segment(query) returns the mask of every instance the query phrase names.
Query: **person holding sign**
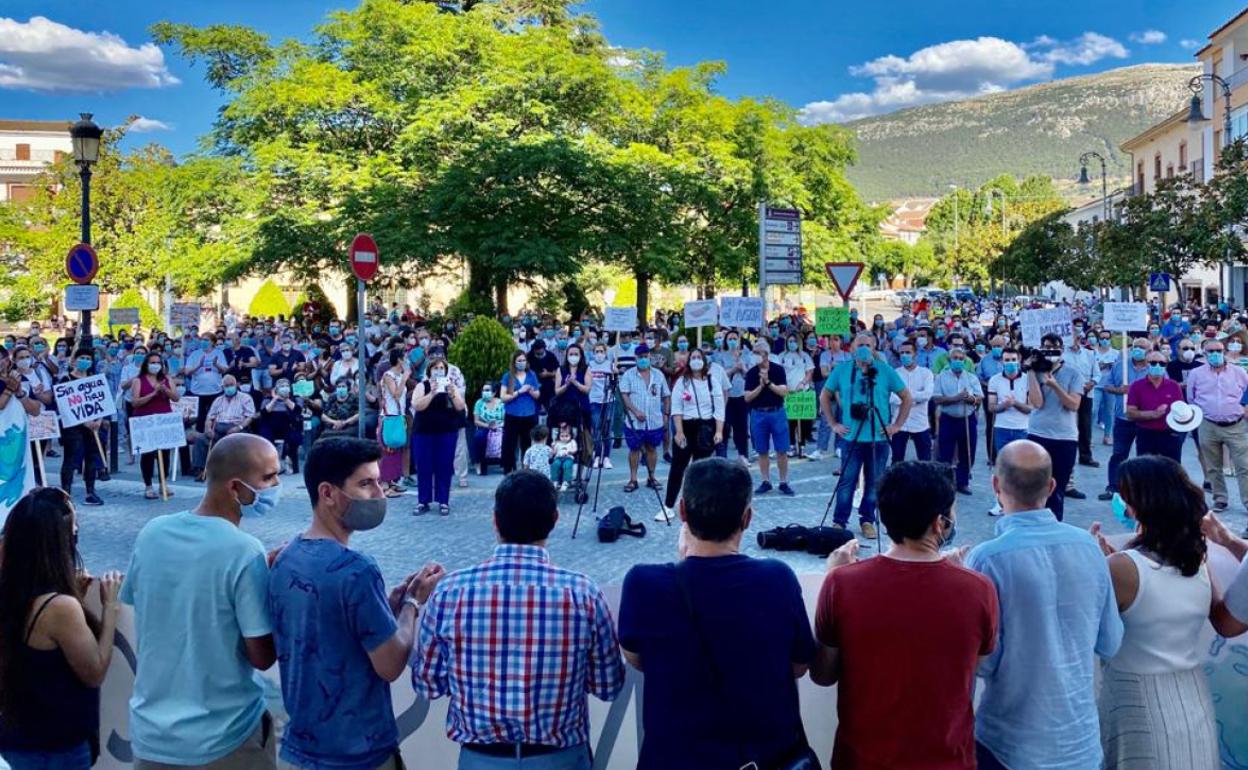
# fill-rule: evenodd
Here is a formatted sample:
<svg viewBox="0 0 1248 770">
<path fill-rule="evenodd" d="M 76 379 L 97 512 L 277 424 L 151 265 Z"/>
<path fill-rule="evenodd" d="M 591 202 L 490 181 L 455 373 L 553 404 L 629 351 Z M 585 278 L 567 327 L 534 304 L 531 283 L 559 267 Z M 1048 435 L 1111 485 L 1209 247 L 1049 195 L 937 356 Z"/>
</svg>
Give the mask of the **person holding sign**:
<svg viewBox="0 0 1248 770">
<path fill-rule="evenodd" d="M 0 523 L 7 516 L 8 512 L 24 495 L 35 487 L 35 480 L 33 459 L 28 448 L 28 418 L 39 414 L 41 407 L 30 391 L 29 386 L 21 380 L 13 370 L 11 360 L 6 356 L 0 359 Z M 29 359 L 29 351 L 20 348 L 19 354 L 25 354 Z"/>
<path fill-rule="evenodd" d="M 96 465 L 92 452 L 102 451 L 95 432 L 100 428 L 103 420 L 97 419 L 62 429 L 61 442 L 65 452 L 60 472 L 61 487 L 67 494 L 71 493 L 75 471 L 81 468 L 86 489 L 85 505 L 102 506 L 104 501 L 95 493 Z M 91 350 L 80 349 L 75 353 L 71 372 L 57 379 L 58 384 L 84 379 L 93 376 L 94 357 Z"/>
<path fill-rule="evenodd" d="M 146 356 L 142 374 L 131 383 L 132 417 L 141 417 L 156 414 L 172 413 L 172 402 L 178 401 L 180 397 L 162 362 L 160 353 L 150 353 Z M 145 499 L 152 500 L 159 498 L 152 484 L 154 466 L 159 456 L 161 475 L 161 487 L 170 495 L 166 488 L 166 475 L 170 466 L 169 451 L 161 449 L 141 452 L 140 466 L 145 488 Z"/>
</svg>

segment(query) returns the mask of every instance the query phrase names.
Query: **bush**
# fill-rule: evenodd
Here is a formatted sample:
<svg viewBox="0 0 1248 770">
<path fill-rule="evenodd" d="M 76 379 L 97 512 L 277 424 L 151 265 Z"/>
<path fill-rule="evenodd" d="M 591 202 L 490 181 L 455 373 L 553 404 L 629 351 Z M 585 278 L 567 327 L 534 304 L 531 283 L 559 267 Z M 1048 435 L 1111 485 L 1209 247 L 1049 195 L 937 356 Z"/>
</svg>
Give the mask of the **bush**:
<svg viewBox="0 0 1248 770">
<path fill-rule="evenodd" d="M 292 317 L 301 321 L 303 305 L 312 300 L 320 305 L 320 311 L 314 317 L 314 321 L 326 324 L 330 320 L 338 317 L 336 310 L 319 285 L 314 283 L 309 285 L 305 291 L 300 293 L 296 299 L 292 311 Z"/>
<path fill-rule="evenodd" d="M 281 291 L 272 280 L 266 280 L 260 287 L 248 307 L 248 314 L 253 318 L 262 318 L 282 316 L 289 319 L 291 312 L 290 305 Z"/>
<path fill-rule="evenodd" d="M 490 297 L 477 295 L 465 290 L 446 308 L 445 317 L 462 322 L 468 315 L 477 316 L 492 317 L 496 314 L 494 304 Z"/>
<path fill-rule="evenodd" d="M 448 353 L 448 360 L 460 368 L 465 378 L 468 391 L 466 399 L 470 409 L 474 405 L 482 386 L 487 382 L 497 382 L 510 365 L 511 357 L 517 348 L 510 331 L 492 318 L 478 316 L 466 326 L 453 342 Z"/>
<path fill-rule="evenodd" d="M 163 328 L 163 320 L 151 306 L 136 288 L 128 288 L 118 298 L 110 303 L 110 308 L 138 308 L 140 312 L 140 321 L 144 330 L 150 334 L 150 330 Z M 111 334 L 115 335 L 124 332 L 134 332 L 129 325 L 107 326 L 107 314 L 104 314 L 101 325 Z"/>
</svg>

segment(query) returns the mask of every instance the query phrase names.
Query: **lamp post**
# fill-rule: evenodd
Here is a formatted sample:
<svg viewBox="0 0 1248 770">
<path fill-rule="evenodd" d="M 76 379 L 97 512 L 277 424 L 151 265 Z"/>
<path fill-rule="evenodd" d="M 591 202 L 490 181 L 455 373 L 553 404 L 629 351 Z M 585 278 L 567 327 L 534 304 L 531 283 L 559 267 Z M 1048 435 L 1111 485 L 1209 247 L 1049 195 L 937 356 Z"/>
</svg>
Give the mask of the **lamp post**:
<svg viewBox="0 0 1248 770">
<path fill-rule="evenodd" d="M 1102 193 L 1102 219 L 1107 221 L 1109 217 L 1109 203 L 1107 185 L 1107 164 L 1105 158 L 1099 153 L 1095 151 L 1089 151 L 1082 154 L 1079 159 L 1081 170 L 1078 184 L 1085 185 L 1090 184 L 1087 165 L 1089 160 L 1093 158 L 1099 161 L 1101 169 Z"/>
<path fill-rule="evenodd" d="M 1228 147 L 1232 140 L 1231 97 L 1232 92 L 1229 83 L 1223 78 L 1213 73 L 1203 73 L 1193 77 L 1189 82 L 1189 89 L 1193 92 L 1187 121 L 1192 127 L 1203 123 L 1208 119 L 1204 116 L 1202 106 L 1203 82 L 1207 80 L 1214 86 L 1221 86 L 1224 102 L 1223 147 Z M 1228 253 L 1219 270 L 1219 301 L 1226 301 L 1225 282 L 1225 272 L 1230 267 L 1229 246 Z"/>
<path fill-rule="evenodd" d="M 988 190 L 987 200 L 988 216 L 991 220 L 993 199 L 999 196 L 1001 201 L 1001 229 L 1003 241 L 1002 248 L 1005 249 L 1008 236 L 1006 219 L 1007 211 L 1007 197 L 1003 190 L 996 188 L 992 188 Z M 996 275 L 990 270 L 990 296 L 995 296 L 996 292 Z"/>
<path fill-rule="evenodd" d="M 91 244 L 90 211 L 90 182 L 92 174 L 91 167 L 98 161 L 102 133 L 102 129 L 91 120 L 92 113 L 80 113 L 80 120 L 71 126 L 69 132 L 71 137 L 74 158 L 79 168 L 82 192 L 81 197 L 81 243 Z M 84 309 L 81 313 L 79 348 L 90 352 L 93 344 L 91 329 L 91 311 Z"/>
</svg>

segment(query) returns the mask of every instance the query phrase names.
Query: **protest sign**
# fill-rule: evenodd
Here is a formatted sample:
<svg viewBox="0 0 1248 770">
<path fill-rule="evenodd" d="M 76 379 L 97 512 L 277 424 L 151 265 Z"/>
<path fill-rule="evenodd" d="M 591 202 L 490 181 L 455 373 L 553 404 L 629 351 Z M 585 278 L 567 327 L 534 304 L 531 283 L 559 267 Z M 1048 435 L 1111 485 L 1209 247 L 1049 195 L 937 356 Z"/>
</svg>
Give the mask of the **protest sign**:
<svg viewBox="0 0 1248 770">
<path fill-rule="evenodd" d="M 718 306 L 714 299 L 686 302 L 684 306 L 685 324 L 686 329 L 692 329 L 705 326 L 714 326 L 718 319 Z"/>
<path fill-rule="evenodd" d="M 188 394 L 174 404 L 175 410 L 180 413 L 183 420 L 194 420 L 198 418 L 199 410 L 199 402 L 198 398 L 192 395 Z"/>
<path fill-rule="evenodd" d="M 818 307 L 816 311 L 816 334 L 821 335 L 849 335 L 849 309 L 844 307 Z"/>
<path fill-rule="evenodd" d="M 89 421 L 108 418 L 116 414 L 116 406 L 107 382 L 103 374 L 77 379 L 71 379 L 54 385 L 54 394 L 62 426 L 66 428 L 73 427 Z"/>
<path fill-rule="evenodd" d="M 1106 330 L 1120 332 L 1141 332 L 1147 330 L 1149 318 L 1147 304 L 1135 302 L 1104 302 L 1103 325 Z"/>
<path fill-rule="evenodd" d="M 1050 334 L 1056 334 L 1062 337 L 1065 347 L 1073 343 L 1073 329 L 1070 309 L 1066 307 L 1026 310 L 1021 313 L 1022 342 L 1026 347 L 1039 347 L 1043 336 Z"/>
<path fill-rule="evenodd" d="M 199 305 L 195 303 L 173 303 L 170 308 L 170 326 L 187 331 L 190 327 L 200 325 L 201 310 Z"/>
<path fill-rule="evenodd" d="M 612 332 L 634 332 L 637 328 L 637 310 L 635 306 L 626 307 L 609 307 L 605 308 L 604 325 L 605 330 Z"/>
<path fill-rule="evenodd" d="M 27 437 L 29 441 L 40 441 L 60 438 L 60 427 L 57 412 L 45 411 L 37 415 L 28 416 L 28 432 Z"/>
<path fill-rule="evenodd" d="M 720 325 L 731 328 L 739 328 L 756 329 L 763 327 L 764 307 L 764 300 L 760 297 L 722 297 L 720 311 Z"/>
<path fill-rule="evenodd" d="M 108 322 L 109 326 L 129 326 L 138 325 L 140 318 L 139 309 L 136 307 L 111 307 L 108 312 Z"/>
<path fill-rule="evenodd" d="M 817 415 L 817 403 L 815 391 L 811 390 L 792 392 L 785 397 L 785 408 L 788 420 L 815 420 Z"/>
<path fill-rule="evenodd" d="M 139 452 L 146 452 L 163 449 L 175 449 L 186 445 L 186 437 L 181 414 L 175 412 L 130 418 L 129 424 L 131 445 Z"/>
</svg>

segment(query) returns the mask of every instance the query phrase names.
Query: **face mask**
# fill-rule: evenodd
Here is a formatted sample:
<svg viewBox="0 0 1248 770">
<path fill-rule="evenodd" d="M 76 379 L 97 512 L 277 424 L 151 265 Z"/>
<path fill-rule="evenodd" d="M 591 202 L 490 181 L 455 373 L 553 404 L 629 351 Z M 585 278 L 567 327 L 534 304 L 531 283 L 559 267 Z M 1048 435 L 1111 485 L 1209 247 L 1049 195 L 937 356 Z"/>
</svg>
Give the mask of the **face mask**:
<svg viewBox="0 0 1248 770">
<path fill-rule="evenodd" d="M 1116 518 L 1123 527 L 1134 532 L 1138 527 L 1138 522 L 1127 515 L 1127 506 L 1124 499 L 1116 491 L 1111 500 L 1111 508 Z"/>
<path fill-rule="evenodd" d="M 1157 328 L 1150 328 L 1149 331 L 1150 336 L 1156 336 L 1160 334 L 1160 330 Z"/>
<path fill-rule="evenodd" d="M 717 349 L 722 349 L 724 346 L 724 339 L 721 337 L 715 337 L 713 341 L 714 347 Z"/>
<path fill-rule="evenodd" d="M 515 361 L 515 369 L 521 372 L 526 371 L 527 367 L 527 361 Z"/>
<path fill-rule="evenodd" d="M 928 341 L 926 337 L 918 337 L 916 340 L 917 347 L 920 349 L 926 348 Z"/>
<path fill-rule="evenodd" d="M 286 397 L 290 395 L 290 388 L 286 386 L 282 386 L 277 388 L 277 392 L 279 396 Z"/>
<path fill-rule="evenodd" d="M 493 398 L 493 390 L 482 390 L 482 398 L 487 401 Z"/>
<path fill-rule="evenodd" d="M 1131 359 L 1136 362 L 1143 361 L 1146 356 L 1146 351 L 1140 348 L 1133 348 L 1131 352 Z"/>
<path fill-rule="evenodd" d="M 293 349 L 293 344 L 289 342 L 284 342 L 281 347 L 284 352 L 289 352 Z"/>
<path fill-rule="evenodd" d="M 938 547 L 943 547 L 952 543 L 956 536 L 956 523 L 948 517 L 943 516 L 939 518 L 948 523 L 948 529 L 941 539 Z"/>
<path fill-rule="evenodd" d="M 962 372 L 965 367 L 965 361 L 960 359 L 949 361 L 949 366 L 951 371 L 958 372 Z"/>
<path fill-rule="evenodd" d="M 1227 351 L 1237 353 L 1242 351 L 1243 347 L 1242 343 L 1236 342 L 1232 342 L 1227 345 Z"/>
<path fill-rule="evenodd" d="M 109 357 L 116 357 L 119 351 L 119 349 L 115 347 L 109 347 L 107 350 Z"/>
<path fill-rule="evenodd" d="M 695 372 L 699 372 L 703 370 L 705 363 L 701 358 L 690 360 L 689 365 L 691 370 Z"/>
<path fill-rule="evenodd" d="M 936 333 L 936 338 L 938 339 L 942 339 L 946 336 L 944 331 L 939 329 Z"/>
<path fill-rule="evenodd" d="M 1224 363 L 1224 354 L 1221 352 L 1212 352 L 1207 355 L 1207 360 L 1210 366 L 1217 368 L 1222 366 Z"/>
<path fill-rule="evenodd" d="M 4 347 L 9 350 L 13 350 L 16 344 L 15 341 L 6 340 L 4 343 Z"/>
<path fill-rule="evenodd" d="M 630 352 L 633 347 L 633 343 L 627 341 L 619 343 L 619 346 L 623 352 Z"/>
<path fill-rule="evenodd" d="M 1012 361 L 1004 363 L 1003 369 L 1006 374 L 1010 376 L 1014 376 L 1019 372 L 1020 364 Z"/>
<path fill-rule="evenodd" d="M 572 354 L 574 355 L 569 355 L 567 359 L 570 366 L 578 366 L 581 360 L 581 355 Z"/>
<path fill-rule="evenodd" d="M 983 355 L 986 351 L 986 346 L 983 344 L 976 344 L 975 349 L 978 354 Z"/>
<path fill-rule="evenodd" d="M 46 343 L 34 343 L 33 350 L 37 353 L 41 353 L 46 351 L 47 347 Z M 134 346 L 128 344 L 126 349 L 130 349 Z"/>
<path fill-rule="evenodd" d="M 239 389 L 235 386 L 226 386 L 224 389 L 224 394 L 228 397 L 234 397 L 237 393 Z"/>
<path fill-rule="evenodd" d="M 855 350 L 854 357 L 858 362 L 867 363 L 871 362 L 873 359 L 873 354 L 870 348 L 863 346 Z"/>
<path fill-rule="evenodd" d="M 1000 359 L 1003 354 L 1003 347 L 995 346 L 991 349 L 992 353 L 992 357 L 996 359 Z"/>
<path fill-rule="evenodd" d="M 341 352 L 341 359 L 346 361 L 352 360 L 353 356 L 353 351 L 349 350 L 345 350 Z"/>
<path fill-rule="evenodd" d="M 557 341 L 557 348 L 561 350 L 568 348 L 569 341 L 565 339 L 561 339 Z"/>
<path fill-rule="evenodd" d="M 1100 347 L 1105 348 L 1109 348 L 1111 343 L 1110 339 L 1100 339 L 1099 342 Z"/>
<path fill-rule="evenodd" d="M 1162 377 L 1165 373 L 1165 368 L 1163 364 L 1158 363 L 1154 363 L 1148 365 L 1148 375 L 1155 377 Z"/>
<path fill-rule="evenodd" d="M 245 518 L 259 518 L 266 515 L 276 508 L 281 496 L 281 486 L 280 482 L 274 486 L 257 490 L 244 482 L 240 482 L 254 493 L 255 497 L 251 503 L 246 504 L 240 503 L 240 513 Z"/>
<path fill-rule="evenodd" d="M 680 340 L 677 344 L 678 350 L 683 351 L 687 351 L 689 347 L 689 342 L 686 340 Z"/>
<path fill-rule="evenodd" d="M 154 375 L 159 373 L 163 370 L 163 365 L 159 364 L 149 364 L 147 368 L 149 373 Z"/>
<path fill-rule="evenodd" d="M 740 340 L 735 338 L 727 339 L 727 346 L 729 350 L 735 350 L 739 348 L 740 344 Z"/>
<path fill-rule="evenodd" d="M 33 365 L 33 360 L 30 358 L 23 358 L 17 360 L 17 365 L 19 369 L 26 370 L 30 370 Z"/>
<path fill-rule="evenodd" d="M 798 344 L 794 341 L 790 341 L 787 346 L 787 349 L 791 352 L 795 352 L 798 348 Z"/>
<path fill-rule="evenodd" d="M 908 367 L 912 365 L 914 361 L 914 355 L 909 353 L 904 353 L 899 356 L 900 361 L 902 365 Z"/>
<path fill-rule="evenodd" d="M 769 327 L 768 331 L 771 336 L 774 337 L 778 335 L 778 327 Z"/>
<path fill-rule="evenodd" d="M 381 525 L 385 518 L 387 510 L 387 502 L 385 497 L 379 498 L 350 499 L 350 503 L 342 518 L 342 526 L 351 531 L 364 531 L 373 529 Z"/>
<path fill-rule="evenodd" d="M 90 370 L 92 366 L 92 361 L 89 359 L 80 359 L 75 362 L 75 365 L 78 371 L 82 371 L 84 372 Z"/>
<path fill-rule="evenodd" d="M 329 334 L 337 336 L 340 330 L 340 327 L 334 326 L 329 326 Z"/>
<path fill-rule="evenodd" d="M 186 388 L 182 385 L 176 386 L 176 391 L 179 396 L 184 396 L 186 392 Z"/>
<path fill-rule="evenodd" d="M 1194 360 L 1195 356 L 1195 351 L 1190 349 L 1180 350 L 1180 357 L 1183 362 L 1190 362 Z"/>
<path fill-rule="evenodd" d="M 654 339 L 646 339 L 645 344 L 653 350 L 656 346 L 656 343 Z"/>
<path fill-rule="evenodd" d="M 636 362 L 636 366 L 638 370 L 643 371 L 647 371 L 650 367 L 650 362 L 649 358 L 638 358 Z"/>
<path fill-rule="evenodd" d="M 293 383 L 292 392 L 296 395 L 302 397 L 309 397 L 313 395 L 315 388 L 314 383 L 309 380 L 303 380 Z"/>
<path fill-rule="evenodd" d="M 814 349 L 817 345 L 817 338 L 808 338 L 806 341 L 807 347 Z"/>
</svg>

